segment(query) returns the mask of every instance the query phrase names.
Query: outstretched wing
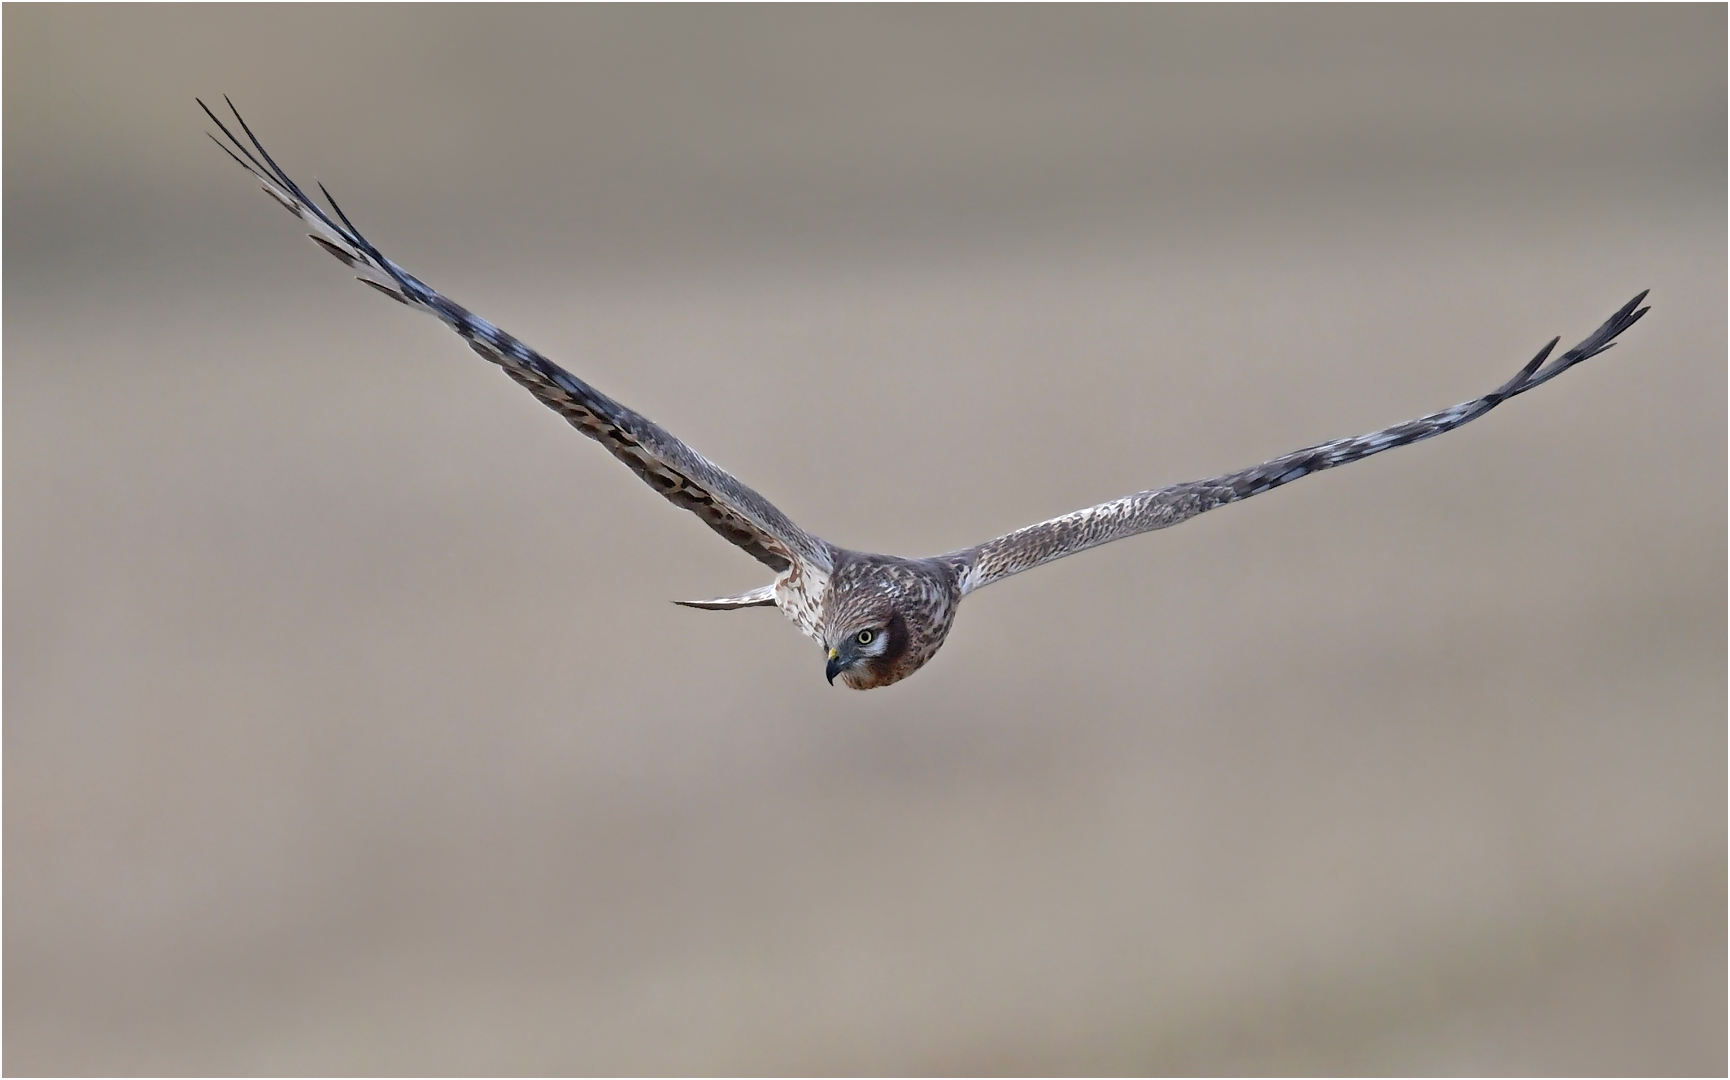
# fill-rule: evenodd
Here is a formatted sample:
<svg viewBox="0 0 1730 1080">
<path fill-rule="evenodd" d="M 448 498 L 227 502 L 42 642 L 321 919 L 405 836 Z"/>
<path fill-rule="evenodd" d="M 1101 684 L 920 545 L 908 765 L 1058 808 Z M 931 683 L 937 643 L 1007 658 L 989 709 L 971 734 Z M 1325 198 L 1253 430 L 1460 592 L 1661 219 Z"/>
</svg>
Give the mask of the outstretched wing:
<svg viewBox="0 0 1730 1080">
<path fill-rule="evenodd" d="M 1560 339 L 1554 339 L 1512 379 L 1492 393 L 1439 412 L 1369 434 L 1308 447 L 1248 469 L 1121 498 L 1021 529 L 980 545 L 942 556 L 960 571 L 964 593 L 1034 567 L 1118 539 L 1174 525 L 1213 508 L 1260 494 L 1308 475 L 1450 431 L 1486 413 L 1504 401 L 1533 388 L 1612 346 L 1613 340 L 1649 310 L 1639 306 L 1647 294 L 1642 291 L 1585 340 L 1545 367 L 1544 363 Z"/>
<path fill-rule="evenodd" d="M 803 531 L 767 500 L 653 422 L 604 395 L 519 340 L 444 297 L 388 259 L 358 232 L 321 184 L 335 218 L 310 199 L 270 157 L 229 101 L 229 107 L 247 142 L 239 140 L 202 101 L 198 102 L 229 142 L 210 136 L 263 185 L 265 190 L 312 229 L 311 240 L 355 271 L 360 281 L 399 301 L 437 316 L 473 348 L 585 434 L 594 439 L 672 502 L 693 512 L 719 534 L 778 572 L 796 562 L 829 571 L 832 561 L 827 543 Z"/>
</svg>

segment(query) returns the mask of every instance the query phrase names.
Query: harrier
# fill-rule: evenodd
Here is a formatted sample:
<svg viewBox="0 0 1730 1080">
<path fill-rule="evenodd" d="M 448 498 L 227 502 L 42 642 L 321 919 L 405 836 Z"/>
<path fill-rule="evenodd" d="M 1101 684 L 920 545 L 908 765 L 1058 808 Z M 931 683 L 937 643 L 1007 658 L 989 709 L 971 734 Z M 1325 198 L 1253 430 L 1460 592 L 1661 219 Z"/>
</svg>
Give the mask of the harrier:
<svg viewBox="0 0 1730 1080">
<path fill-rule="evenodd" d="M 1051 561 L 1119 539 L 1177 524 L 1216 507 L 1260 494 L 1305 476 L 1453 430 L 1601 352 L 1646 313 L 1643 291 L 1577 346 L 1545 365 L 1560 338 L 1552 340 L 1506 384 L 1475 400 L 1372 433 L 1308 447 L 1240 471 L 1131 495 L 1032 525 L 975 546 L 928 558 L 910 559 L 843 549 L 803 530 L 767 500 L 661 427 L 602 393 L 514 337 L 441 295 L 382 255 L 355 227 L 321 184 L 329 213 L 306 195 L 273 160 L 229 102 L 244 143 L 202 101 L 198 102 L 228 141 L 210 136 L 279 202 L 313 230 L 309 238 L 384 295 L 441 319 L 472 348 L 628 466 L 643 480 L 774 572 L 773 582 L 738 595 L 680 604 L 713 611 L 774 605 L 806 635 L 816 640 L 826 654 L 826 677 L 859 690 L 897 683 L 926 664 L 946 640 L 962 598 L 978 588 Z"/>
</svg>

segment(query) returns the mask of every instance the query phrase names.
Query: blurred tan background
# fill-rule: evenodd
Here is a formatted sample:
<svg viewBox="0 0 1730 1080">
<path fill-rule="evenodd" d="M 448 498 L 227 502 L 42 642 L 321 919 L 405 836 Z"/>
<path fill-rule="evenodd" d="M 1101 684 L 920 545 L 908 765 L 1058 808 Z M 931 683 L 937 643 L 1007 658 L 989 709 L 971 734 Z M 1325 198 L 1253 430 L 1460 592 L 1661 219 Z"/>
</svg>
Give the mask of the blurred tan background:
<svg viewBox="0 0 1730 1080">
<path fill-rule="evenodd" d="M 115 8 L 5 7 L 5 1068 L 9 1073 L 1018 1072 L 1721 1073 L 1725 1071 L 1725 10 L 1721 7 L 1345 8 Z M 387 253 L 691 441 L 822 535 L 855 548 L 927 555 L 1133 490 L 1207 475 L 1449 405 L 1497 386 L 1554 333 L 1572 344 L 1643 287 L 1654 310 L 1615 350 L 1463 431 L 1012 580 L 969 599 L 943 655 L 909 683 L 862 695 L 824 685 L 821 654 L 774 612 L 698 613 L 666 603 L 759 585 L 763 569 L 663 501 L 441 329 L 352 283 L 209 141 L 192 97 L 228 94 L 302 182 L 323 179 Z"/>
</svg>

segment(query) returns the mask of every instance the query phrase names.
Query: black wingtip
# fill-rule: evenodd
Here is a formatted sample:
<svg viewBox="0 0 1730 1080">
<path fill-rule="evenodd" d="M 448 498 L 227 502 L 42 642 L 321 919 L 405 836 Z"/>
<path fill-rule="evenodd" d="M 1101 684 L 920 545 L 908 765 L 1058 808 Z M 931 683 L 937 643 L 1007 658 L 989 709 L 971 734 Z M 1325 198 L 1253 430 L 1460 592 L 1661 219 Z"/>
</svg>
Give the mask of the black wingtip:
<svg viewBox="0 0 1730 1080">
<path fill-rule="evenodd" d="M 1619 309 L 1587 338 L 1550 363 L 1548 367 L 1535 372 L 1525 371 L 1510 386 L 1512 395 L 1522 393 L 1544 383 L 1581 362 L 1603 353 L 1616 345 L 1616 339 L 1645 315 L 1649 308 L 1640 306 L 1650 290 L 1643 290 Z M 1557 342 L 1553 340 L 1540 355 L 1540 359 L 1547 355 Z"/>
<path fill-rule="evenodd" d="M 1617 334 L 1625 330 L 1636 322 L 1650 310 L 1649 306 L 1644 307 L 1640 306 L 1651 290 L 1647 289 L 1640 292 L 1624 305 L 1609 321 L 1609 325 L 1614 326 Z"/>
<path fill-rule="evenodd" d="M 250 167 L 231 149 L 213 134 L 207 132 L 207 137 L 211 138 L 214 143 L 230 157 L 243 167 L 251 171 Z"/>
<path fill-rule="evenodd" d="M 356 268 L 362 265 L 356 258 L 336 245 L 315 234 L 308 233 L 308 237 L 329 254 L 351 268 Z"/>
<path fill-rule="evenodd" d="M 319 189 L 333 210 L 352 235 L 359 237 L 359 233 L 335 199 L 322 182 L 318 182 Z"/>
<path fill-rule="evenodd" d="M 218 128 L 233 146 L 232 150 L 225 144 L 224 149 L 229 151 L 231 157 L 236 157 L 237 162 L 241 159 L 233 152 L 238 149 L 239 155 L 245 158 L 241 163 L 244 167 L 253 172 L 262 179 L 269 178 L 274 182 L 280 183 L 292 193 L 298 194 L 286 177 L 278 175 L 281 171 L 268 168 L 239 140 L 222 120 L 200 99 L 194 98 L 209 118 Z M 224 98 L 244 130 L 245 124 L 225 94 Z M 253 143 L 257 145 L 257 139 L 253 138 Z M 262 154 L 261 145 L 259 149 Z"/>
<path fill-rule="evenodd" d="M 1541 350 L 1506 383 L 1487 397 L 1491 400 L 1497 402 L 1520 393 L 1531 385 L 1534 377 L 1559 343 L 1561 337 L 1554 337 Z"/>
<path fill-rule="evenodd" d="M 232 121 L 246 138 L 241 138 L 202 99 L 195 96 L 195 101 L 227 139 L 227 144 L 214 135 L 210 136 L 233 158 L 265 183 L 268 191 L 297 215 L 312 214 L 365 257 L 377 264 L 376 268 L 394 278 L 405 292 L 414 292 L 409 279 L 384 257 L 359 231 L 323 184 L 316 185 L 332 210 L 328 213 L 302 191 L 267 151 L 228 96 L 224 94 L 222 99 L 232 113 Z M 380 288 L 406 304 L 412 302 L 402 295 Z M 272 189 L 272 184 L 294 201 L 288 202 Z M 336 254 L 328 244 L 326 251 Z"/>
<path fill-rule="evenodd" d="M 365 277 L 357 277 L 356 280 L 378 291 L 396 301 L 403 304 L 412 306 L 410 301 L 400 293 Z"/>
<path fill-rule="evenodd" d="M 1650 310 L 1650 306 L 1640 306 L 1626 317 L 1626 325 L 1630 326 L 1641 318 Z M 1637 305 L 1640 305 L 1648 294 L 1649 290 L 1643 290 L 1628 303 L 1627 308 L 1633 308 Z"/>
<path fill-rule="evenodd" d="M 195 95 L 195 101 L 199 106 L 212 121 L 220 123 L 217 119 L 215 115 L 206 103 L 200 98 Z"/>
<path fill-rule="evenodd" d="M 1561 340 L 1560 336 L 1556 336 L 1549 341 L 1524 368 L 1522 373 L 1528 375 L 1537 370 L 1550 355 Z"/>
</svg>

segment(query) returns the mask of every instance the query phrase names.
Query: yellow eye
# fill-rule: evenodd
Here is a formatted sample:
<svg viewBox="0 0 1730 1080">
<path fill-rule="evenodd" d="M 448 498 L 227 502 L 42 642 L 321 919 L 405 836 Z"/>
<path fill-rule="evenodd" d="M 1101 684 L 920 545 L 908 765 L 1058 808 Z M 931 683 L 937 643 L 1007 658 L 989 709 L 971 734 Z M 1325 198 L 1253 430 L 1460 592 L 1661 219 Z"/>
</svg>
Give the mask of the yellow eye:
<svg viewBox="0 0 1730 1080">
<path fill-rule="evenodd" d="M 858 632 L 855 636 L 855 641 L 860 645 L 868 645 L 876 638 L 876 632 L 870 629 L 866 629 Z"/>
</svg>

